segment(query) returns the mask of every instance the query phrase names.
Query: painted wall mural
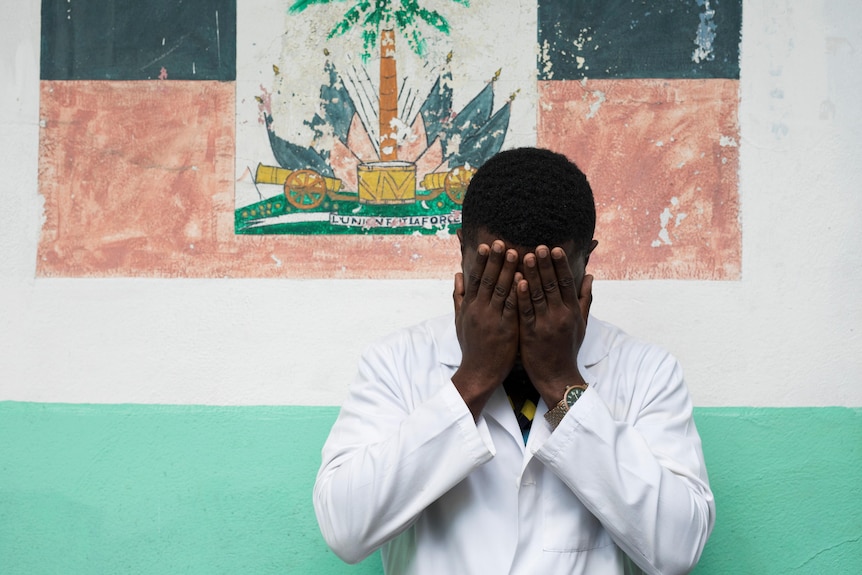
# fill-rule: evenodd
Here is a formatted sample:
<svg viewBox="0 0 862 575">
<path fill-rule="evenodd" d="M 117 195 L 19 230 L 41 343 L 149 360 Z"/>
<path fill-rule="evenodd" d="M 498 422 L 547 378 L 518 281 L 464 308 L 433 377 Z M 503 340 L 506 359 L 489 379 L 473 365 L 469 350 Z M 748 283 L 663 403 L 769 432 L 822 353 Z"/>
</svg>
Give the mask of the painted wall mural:
<svg viewBox="0 0 862 575">
<path fill-rule="evenodd" d="M 272 99 L 284 98 L 283 92 L 275 94 L 264 89 L 257 99 L 276 166 L 258 163 L 253 178 L 257 195 L 253 204 L 237 205 L 236 221 L 237 233 L 343 234 L 348 233 L 454 233 L 460 222 L 460 207 L 466 187 L 476 168 L 501 149 L 509 124 L 512 95 L 498 110 L 494 110 L 494 84 L 502 69 L 460 110 L 453 109 L 452 51 L 436 64 L 430 57 L 428 35 L 449 36 L 451 27 L 446 17 L 439 12 L 422 7 L 415 1 L 396 3 L 385 0 L 370 2 L 360 0 L 342 5 L 343 14 L 324 38 L 330 40 L 357 29 L 342 55 L 348 58 L 344 67 L 335 64 L 335 51 L 344 51 L 345 46 L 320 47 L 322 39 L 306 33 L 311 66 L 316 58 L 325 71 L 325 83 L 320 87 L 318 108 L 312 117 L 303 121 L 308 133 L 298 135 L 299 142 L 286 140 L 276 133 Z M 301 34 L 315 4 L 328 4 L 324 1 L 298 0 L 287 11 L 292 14 L 290 35 Z M 421 67 L 408 68 L 400 79 L 396 45 L 405 43 L 412 54 L 422 59 Z M 283 69 L 300 67 L 294 51 L 272 68 L 275 76 Z M 456 0 L 451 3 L 469 7 L 467 0 Z M 424 84 L 426 79 L 434 79 L 430 89 Z"/>
<path fill-rule="evenodd" d="M 40 190 L 46 200 L 37 271 L 44 276 L 254 277 L 450 277 L 458 265 L 457 230 L 464 191 L 474 170 L 502 148 L 538 144 L 567 154 L 587 172 L 596 193 L 600 247 L 592 264 L 597 277 L 617 279 L 654 278 L 738 279 L 740 267 L 737 122 L 741 1 L 574 2 L 494 0 L 281 0 L 276 2 L 205 0 L 177 3 L 159 0 L 137 8 L 112 0 L 85 3 L 43 0 L 41 84 Z"/>
</svg>

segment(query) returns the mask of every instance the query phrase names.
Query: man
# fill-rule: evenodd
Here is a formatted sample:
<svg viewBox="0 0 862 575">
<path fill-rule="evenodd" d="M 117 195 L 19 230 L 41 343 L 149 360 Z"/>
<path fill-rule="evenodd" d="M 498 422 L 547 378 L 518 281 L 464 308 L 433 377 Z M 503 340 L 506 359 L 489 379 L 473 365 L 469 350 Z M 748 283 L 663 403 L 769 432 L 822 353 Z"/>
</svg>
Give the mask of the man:
<svg viewBox="0 0 862 575">
<path fill-rule="evenodd" d="M 546 150 L 524 148 L 499 153 L 477 171 L 466 193 L 460 232 L 462 272 L 455 275 L 454 315 L 432 320 L 388 337 L 365 351 L 356 378 L 327 441 L 314 492 L 314 506 L 326 542 L 343 560 L 356 563 L 380 547 L 386 574 L 540 574 L 686 573 L 695 566 L 714 524 L 714 506 L 688 393 L 677 361 L 662 349 L 636 340 L 589 315 L 593 278 L 584 272 L 594 247 L 595 205 L 585 174 L 564 157 Z"/>
</svg>

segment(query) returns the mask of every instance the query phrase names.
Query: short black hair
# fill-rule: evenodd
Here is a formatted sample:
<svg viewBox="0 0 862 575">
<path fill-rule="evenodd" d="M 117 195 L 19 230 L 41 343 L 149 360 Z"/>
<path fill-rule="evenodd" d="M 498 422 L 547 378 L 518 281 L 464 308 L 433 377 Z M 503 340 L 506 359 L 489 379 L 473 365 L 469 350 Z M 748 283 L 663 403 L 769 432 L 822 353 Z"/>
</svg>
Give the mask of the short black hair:
<svg viewBox="0 0 862 575">
<path fill-rule="evenodd" d="M 492 234 L 516 245 L 531 247 L 544 244 L 552 247 L 573 240 L 577 249 L 586 249 L 592 240 L 595 229 L 596 215 L 593 193 L 585 174 L 565 156 L 545 149 L 533 148 L 518 148 L 501 152 L 491 158 L 476 171 L 465 194 L 462 215 L 462 233 L 465 241 L 475 245 L 478 230 L 483 228 Z"/>
</svg>

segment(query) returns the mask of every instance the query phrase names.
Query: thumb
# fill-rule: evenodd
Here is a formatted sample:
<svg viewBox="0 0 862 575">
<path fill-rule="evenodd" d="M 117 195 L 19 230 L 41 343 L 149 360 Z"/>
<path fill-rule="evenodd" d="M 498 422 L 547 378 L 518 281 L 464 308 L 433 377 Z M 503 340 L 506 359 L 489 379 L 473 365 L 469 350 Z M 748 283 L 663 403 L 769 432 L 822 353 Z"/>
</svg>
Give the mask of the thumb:
<svg viewBox="0 0 862 575">
<path fill-rule="evenodd" d="M 581 285 L 578 301 L 582 317 L 585 323 L 587 322 L 592 302 L 592 293 L 593 275 L 586 275 Z"/>
<path fill-rule="evenodd" d="M 459 272 L 455 274 L 454 281 L 453 300 L 456 316 L 460 311 L 461 305 L 463 301 L 465 292 L 463 273 Z"/>
</svg>

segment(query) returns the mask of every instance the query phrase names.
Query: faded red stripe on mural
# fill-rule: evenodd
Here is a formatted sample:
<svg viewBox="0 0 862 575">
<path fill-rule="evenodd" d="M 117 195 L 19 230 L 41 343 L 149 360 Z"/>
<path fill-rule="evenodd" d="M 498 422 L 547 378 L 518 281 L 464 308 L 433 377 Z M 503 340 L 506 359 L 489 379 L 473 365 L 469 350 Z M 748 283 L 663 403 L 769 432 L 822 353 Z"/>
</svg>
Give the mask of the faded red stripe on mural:
<svg viewBox="0 0 862 575">
<path fill-rule="evenodd" d="M 603 279 L 697 279 L 734 280 L 740 278 L 741 258 L 738 189 L 738 80 L 686 80 L 628 79 L 624 80 L 552 81 L 539 82 L 538 145 L 562 152 L 579 165 L 588 176 L 595 192 L 598 215 L 596 236 L 600 245 L 591 262 L 592 273 Z"/>
<path fill-rule="evenodd" d="M 45 218 L 38 253 L 37 273 L 41 276 L 101 277 L 325 277 L 366 278 L 450 277 L 460 260 L 455 237 L 317 236 L 235 236 L 234 231 L 234 183 L 235 85 L 222 82 L 146 82 L 42 81 L 40 111 L 41 118 L 39 188 L 45 199 Z"/>
</svg>

